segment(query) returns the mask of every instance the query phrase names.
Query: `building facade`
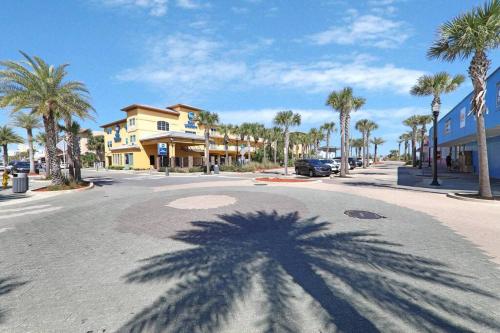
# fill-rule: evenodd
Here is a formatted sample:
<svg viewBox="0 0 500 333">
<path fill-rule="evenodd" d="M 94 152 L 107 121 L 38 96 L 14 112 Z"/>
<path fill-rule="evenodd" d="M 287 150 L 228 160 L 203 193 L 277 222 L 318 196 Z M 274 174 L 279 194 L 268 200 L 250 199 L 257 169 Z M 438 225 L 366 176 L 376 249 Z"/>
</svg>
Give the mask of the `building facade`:
<svg viewBox="0 0 500 333">
<path fill-rule="evenodd" d="M 476 133 L 476 126 L 477 122 L 474 115 L 471 111 L 471 104 L 472 92 L 466 97 L 438 121 L 438 150 L 440 157 L 438 163 L 445 164 L 445 160 L 448 155 L 451 155 L 453 169 L 457 171 L 466 172 L 477 174 L 479 169 Z M 500 66 L 487 79 L 487 90 L 485 99 L 487 112 L 484 116 L 487 140 L 488 158 L 490 177 L 496 178 L 500 178 Z M 432 139 L 432 128 L 431 128 L 429 134 Z"/>
<path fill-rule="evenodd" d="M 165 166 L 174 167 L 190 167 L 203 165 L 203 160 L 205 145 L 204 128 L 199 126 L 195 120 L 197 115 L 202 109 L 182 104 L 178 104 L 163 108 L 158 108 L 144 105 L 134 104 L 121 109 L 125 114 L 125 118 L 100 126 L 104 129 L 105 153 L 105 161 L 106 167 L 116 166 L 128 169 L 158 169 Z M 211 162 L 221 164 L 225 162 L 225 156 L 224 137 L 213 127 L 210 131 L 210 145 L 209 149 Z M 242 153 L 255 152 L 255 147 L 263 143 L 251 140 L 251 147 L 247 148 L 245 140 L 235 136 L 229 136 L 228 148 L 229 162 L 235 161 Z"/>
</svg>

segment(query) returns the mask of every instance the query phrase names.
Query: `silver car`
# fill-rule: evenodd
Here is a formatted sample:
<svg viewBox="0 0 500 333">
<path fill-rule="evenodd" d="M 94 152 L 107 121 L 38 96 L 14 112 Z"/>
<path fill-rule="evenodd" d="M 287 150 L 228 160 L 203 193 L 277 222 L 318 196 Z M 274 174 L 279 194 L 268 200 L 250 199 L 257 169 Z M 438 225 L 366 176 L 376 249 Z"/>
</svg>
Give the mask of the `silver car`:
<svg viewBox="0 0 500 333">
<path fill-rule="evenodd" d="M 332 172 L 336 174 L 337 173 L 340 171 L 340 163 L 332 159 L 320 159 L 320 160 L 322 163 L 327 165 L 330 166 Z"/>
</svg>

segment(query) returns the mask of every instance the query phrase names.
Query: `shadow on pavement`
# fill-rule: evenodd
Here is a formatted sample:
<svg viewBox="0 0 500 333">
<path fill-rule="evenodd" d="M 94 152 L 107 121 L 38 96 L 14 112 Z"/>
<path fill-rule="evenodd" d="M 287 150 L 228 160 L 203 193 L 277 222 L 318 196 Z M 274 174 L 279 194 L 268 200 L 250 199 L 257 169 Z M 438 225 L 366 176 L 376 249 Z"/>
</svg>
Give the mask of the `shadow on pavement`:
<svg viewBox="0 0 500 333">
<path fill-rule="evenodd" d="M 261 332 L 300 332 L 300 314 L 294 305 L 297 301 L 302 303 L 308 298 L 296 297 L 300 290 L 309 295 L 313 302 L 308 308 L 320 317 L 320 323 L 324 331 L 359 332 L 398 331 L 397 320 L 403 320 L 405 324 L 423 331 L 469 331 L 469 325 L 478 325 L 488 330 L 500 330 L 500 324 L 497 320 L 454 299 L 453 292 L 476 296 L 496 302 L 495 296 L 463 281 L 467 277 L 451 272 L 444 263 L 397 251 L 402 245 L 379 240 L 379 235 L 364 231 L 327 233 L 328 222 L 316 222 L 317 218 L 301 219 L 297 212 L 283 215 L 261 211 L 256 213 L 219 215 L 220 220 L 191 222 L 195 229 L 180 232 L 172 238 L 196 247 L 143 259 L 143 266 L 124 276 L 128 283 L 162 282 L 174 285 L 152 304 L 145 308 L 121 328 L 119 332 L 219 332 L 224 323 L 232 320 L 236 305 L 252 293 L 255 280 L 259 283 L 264 299 L 258 310 L 260 317 L 254 320 Z M 376 307 L 380 313 L 373 312 Z"/>
<path fill-rule="evenodd" d="M 0 297 L 11 292 L 15 289 L 26 284 L 28 282 L 20 282 L 17 278 L 11 277 L 8 277 L 4 278 L 0 278 Z M 5 317 L 7 313 L 7 311 L 1 308 L 0 309 L 0 325 L 5 319 Z"/>
<path fill-rule="evenodd" d="M 10 189 L 6 189 L 8 190 L 4 190 L 0 191 L 0 202 L 4 202 L 19 199 L 25 198 L 28 196 L 24 193 L 12 193 Z M 9 191 L 9 193 L 3 193 L 6 192 Z"/>
<path fill-rule="evenodd" d="M 112 185 L 116 183 L 120 183 L 120 182 L 111 177 L 101 176 L 98 176 L 94 177 L 85 177 L 84 180 L 87 181 L 93 182 L 95 186 L 101 187 L 109 185 Z"/>
</svg>

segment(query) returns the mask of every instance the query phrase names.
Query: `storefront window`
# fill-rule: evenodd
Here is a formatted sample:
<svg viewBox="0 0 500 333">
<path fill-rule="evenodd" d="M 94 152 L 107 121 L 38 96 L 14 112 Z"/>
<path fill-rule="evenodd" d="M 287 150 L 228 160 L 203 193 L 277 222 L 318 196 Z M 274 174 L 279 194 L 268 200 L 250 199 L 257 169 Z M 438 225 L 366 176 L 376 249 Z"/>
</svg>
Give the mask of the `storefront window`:
<svg viewBox="0 0 500 333">
<path fill-rule="evenodd" d="M 158 121 L 157 124 L 157 129 L 160 131 L 169 131 L 169 123 L 165 121 Z"/>
</svg>

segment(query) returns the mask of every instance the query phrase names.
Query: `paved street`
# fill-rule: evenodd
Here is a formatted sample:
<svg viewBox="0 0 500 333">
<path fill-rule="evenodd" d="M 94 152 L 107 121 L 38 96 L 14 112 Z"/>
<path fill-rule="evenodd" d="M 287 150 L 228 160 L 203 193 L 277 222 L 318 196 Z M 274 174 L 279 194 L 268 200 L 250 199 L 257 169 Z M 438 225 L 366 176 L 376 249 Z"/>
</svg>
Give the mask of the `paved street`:
<svg viewBox="0 0 500 333">
<path fill-rule="evenodd" d="M 396 184 L 396 164 L 356 171 L 349 179 L 332 178 L 310 183 L 256 185 L 251 175 L 175 176 L 89 171 L 84 174 L 97 185 L 91 190 L 32 200 L 13 200 L 0 206 L 0 332 L 337 332 L 458 332 L 463 331 L 500 332 L 500 260 L 498 214 L 499 206 L 453 200 L 441 194 L 372 185 L 381 183 Z M 377 214 L 378 219 L 355 218 L 344 214 L 349 210 L 360 210 Z"/>
</svg>

